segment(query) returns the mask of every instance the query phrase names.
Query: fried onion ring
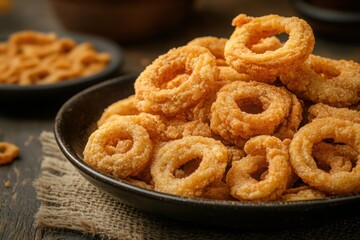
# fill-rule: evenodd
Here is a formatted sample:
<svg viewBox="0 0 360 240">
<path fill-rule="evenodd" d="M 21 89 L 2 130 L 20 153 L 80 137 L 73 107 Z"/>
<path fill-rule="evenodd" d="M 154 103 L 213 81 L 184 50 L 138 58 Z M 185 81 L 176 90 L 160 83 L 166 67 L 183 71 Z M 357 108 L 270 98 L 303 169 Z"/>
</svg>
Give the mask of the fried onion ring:
<svg viewBox="0 0 360 240">
<path fill-rule="evenodd" d="M 303 103 L 294 94 L 290 94 L 291 96 L 291 102 L 292 100 L 290 112 L 288 116 L 276 131 L 273 135 L 283 140 L 287 138 L 292 140 L 293 135 L 297 132 L 300 125 L 303 119 Z"/>
<path fill-rule="evenodd" d="M 230 66 L 219 66 L 219 74 L 218 81 L 224 82 L 223 83 L 224 86 L 226 82 L 227 83 L 235 81 L 250 81 L 254 79 L 249 75 L 244 73 L 240 73 Z"/>
<path fill-rule="evenodd" d="M 346 145 L 333 144 L 324 142 L 320 142 L 313 145 L 312 154 L 317 163 L 318 167 L 323 170 L 329 172 L 330 174 L 342 171 L 346 171 L 351 172 L 354 162 L 355 164 L 357 159 L 357 153 L 350 146 Z"/>
<path fill-rule="evenodd" d="M 180 112 L 185 110 L 188 106 L 195 105 L 206 94 L 209 87 L 217 78 L 218 72 L 215 59 L 211 53 L 206 48 L 197 46 L 186 46 L 177 48 L 171 50 L 165 54 L 160 56 L 142 72 L 135 82 L 134 87 L 135 87 L 136 107 L 141 111 L 152 113 L 163 113 L 169 115 L 175 115 Z M 160 86 L 167 82 L 171 81 L 175 77 L 181 74 L 187 74 L 189 78 L 179 86 L 171 89 L 162 89 Z"/>
<path fill-rule="evenodd" d="M 13 161 L 17 156 L 18 158 L 19 152 L 20 152 L 18 147 L 15 145 L 11 143 L 7 142 L 0 142 L 0 165 L 4 165 L 9 163 Z"/>
<path fill-rule="evenodd" d="M 155 190 L 163 192 L 184 196 L 201 197 L 205 187 L 214 182 L 222 179 L 227 163 L 227 148 L 219 142 L 211 138 L 196 136 L 190 136 L 177 140 L 171 141 L 164 145 L 156 152 L 150 167 L 151 173 L 155 186 Z M 198 159 L 201 159 L 198 168 L 191 174 L 183 178 L 176 178 L 174 174 L 176 170 L 189 161 Z"/>
<path fill-rule="evenodd" d="M 230 166 L 233 161 L 238 161 L 240 160 L 247 155 L 243 149 L 236 146 L 227 146 L 228 152 L 228 162 Z"/>
<path fill-rule="evenodd" d="M 360 191 L 360 166 L 359 162 L 360 144 L 360 124 L 335 118 L 328 117 L 326 118 L 317 118 L 300 128 L 298 132 L 294 136 L 289 146 L 290 160 L 295 172 L 304 182 L 313 187 L 329 194 L 343 194 Z M 346 171 L 340 171 L 333 173 L 328 173 L 321 169 L 319 169 L 313 156 L 312 155 L 312 149 L 314 144 L 320 142 L 325 139 L 333 139 L 335 142 L 344 143 L 352 147 L 357 154 L 357 162 L 350 172 Z"/>
<path fill-rule="evenodd" d="M 214 133 L 218 134 L 223 138 L 228 141 L 242 147 L 247 139 L 257 135 L 268 134 L 273 134 L 277 128 L 284 120 L 288 116 L 291 105 L 291 100 L 290 96 L 284 89 L 258 82 L 247 82 L 237 81 L 226 85 L 218 92 L 216 101 L 212 104 L 211 111 L 210 128 Z"/>
<path fill-rule="evenodd" d="M 114 120 L 105 123 L 92 133 L 89 138 L 84 150 L 84 161 L 100 171 L 114 176 L 120 178 L 125 178 L 129 176 L 135 176 L 147 166 L 150 160 L 153 146 L 148 133 L 145 128 L 128 118 L 119 116 Z"/>
<path fill-rule="evenodd" d="M 221 81 L 223 80 L 218 79 L 213 85 L 209 87 L 208 92 L 200 101 L 200 102 L 193 107 L 188 108 L 184 114 L 185 114 L 185 118 L 189 121 L 193 121 L 193 120 L 202 122 L 208 124 L 210 124 L 211 107 L 214 102 L 215 102 L 218 91 L 225 85 L 231 82 L 227 80 Z M 227 68 L 225 67 L 219 67 L 219 69 L 223 68 Z"/>
<path fill-rule="evenodd" d="M 352 121 L 356 123 L 360 123 L 360 112 L 355 110 L 353 110 L 346 108 L 340 108 L 332 107 L 328 105 L 320 103 L 312 105 L 308 109 L 309 116 L 309 120 L 316 118 L 333 117 L 341 119 L 346 120 Z"/>
<path fill-rule="evenodd" d="M 208 36 L 204 37 L 199 37 L 194 39 L 187 43 L 188 46 L 201 46 L 206 48 L 215 56 L 217 63 L 218 66 L 223 66 L 227 65 L 225 59 L 224 54 L 224 50 L 225 44 L 228 39 L 224 38 L 220 38 L 211 36 Z"/>
<path fill-rule="evenodd" d="M 312 51 L 315 43 L 313 32 L 310 26 L 303 20 L 296 17 L 283 17 L 276 15 L 270 15 L 254 18 L 250 18 L 243 14 L 241 14 L 234 19 L 233 24 L 237 27 L 227 42 L 226 42 L 224 54 L 226 59 L 226 62 L 240 72 L 245 73 L 260 79 L 269 79 L 269 82 L 273 82 L 281 73 L 287 71 L 305 61 Z M 252 51 L 250 46 L 262 39 L 274 35 L 279 34 L 285 32 L 290 36 L 281 48 L 280 47 L 273 51 L 266 51 L 260 54 Z M 242 17 L 245 20 L 241 21 Z"/>
<path fill-rule="evenodd" d="M 252 45 L 250 49 L 251 49 L 252 52 L 260 54 L 264 53 L 267 51 L 274 51 L 279 48 L 282 47 L 282 43 L 281 42 L 277 37 L 273 36 L 265 38 L 261 39 L 260 39 L 258 43 Z"/>
<path fill-rule="evenodd" d="M 263 200 L 267 201 L 277 199 L 286 190 L 288 183 L 291 179 L 291 167 L 289 162 L 288 149 L 286 145 L 281 142 L 281 140 L 275 137 L 262 135 L 250 139 L 244 146 L 244 150 L 248 155 L 240 160 L 232 163 L 232 166 L 228 172 L 226 178 L 226 182 L 230 187 L 230 192 L 232 196 L 240 200 Z"/>
<path fill-rule="evenodd" d="M 116 114 L 109 116 L 103 124 L 120 119 L 122 121 L 132 121 L 137 124 L 145 128 L 149 134 L 150 138 L 153 142 L 163 141 L 167 141 L 171 139 L 167 134 L 166 132 L 167 128 L 167 121 L 165 117 L 159 115 L 155 115 L 147 113 L 142 112 L 136 115 L 120 115 Z"/>
<path fill-rule="evenodd" d="M 110 118 L 108 117 L 110 117 L 114 115 L 135 115 L 140 113 L 136 107 L 135 104 L 135 97 L 136 96 L 132 95 L 124 99 L 122 99 L 112 104 L 105 109 L 97 123 L 98 126 L 100 126 Z"/>
<path fill-rule="evenodd" d="M 228 39 L 224 38 L 220 38 L 211 36 L 207 36 L 205 37 L 199 37 L 194 39 L 186 44 L 189 46 L 201 46 L 206 48 L 215 56 L 218 66 L 228 66 L 225 59 L 224 53 L 225 45 Z M 263 53 L 267 51 L 272 51 L 277 49 L 281 47 L 282 45 L 280 41 L 277 37 L 273 36 L 272 37 L 260 39 L 259 41 L 251 46 L 251 50 L 256 53 Z"/>
<path fill-rule="evenodd" d="M 313 200 L 322 199 L 326 197 L 326 194 L 322 193 L 322 192 L 315 189 L 313 189 L 308 186 L 304 185 L 299 187 L 287 189 L 281 197 L 280 199 L 283 201 L 304 201 Z"/>
<path fill-rule="evenodd" d="M 187 136 L 198 136 L 211 137 L 212 134 L 209 125 L 200 121 L 196 120 L 186 122 L 173 120 L 169 120 L 171 121 L 168 121 L 167 128 L 165 133 L 166 135 L 169 140 L 178 139 Z"/>
<path fill-rule="evenodd" d="M 201 196 L 203 198 L 211 199 L 224 200 L 233 200 L 233 198 L 230 194 L 230 189 L 227 185 L 227 184 L 222 181 L 214 181 L 214 182 L 210 184 L 206 187 L 205 188 Z"/>
<path fill-rule="evenodd" d="M 246 81 L 255 80 L 261 82 L 267 82 L 270 80 L 259 78 L 255 79 L 249 75 L 245 73 L 237 71 L 226 63 L 224 53 L 225 45 L 228 39 L 224 38 L 220 38 L 209 36 L 203 37 L 196 38 L 191 41 L 186 45 L 191 46 L 201 46 L 207 48 L 215 57 L 220 71 L 218 81 L 232 81 L 241 80 Z M 267 51 L 273 51 L 281 47 L 282 45 L 280 41 L 277 37 L 274 36 L 266 38 L 261 39 L 256 43 L 255 43 L 250 47 L 251 51 L 259 54 L 263 53 Z"/>
<path fill-rule="evenodd" d="M 303 99 L 318 103 L 324 103 L 336 107 L 344 107 L 359 103 L 360 99 L 360 64 L 353 61 L 341 60 L 335 60 L 311 54 L 305 63 L 289 71 L 284 72 L 280 75 L 280 79 L 287 87 L 290 90 Z"/>
</svg>

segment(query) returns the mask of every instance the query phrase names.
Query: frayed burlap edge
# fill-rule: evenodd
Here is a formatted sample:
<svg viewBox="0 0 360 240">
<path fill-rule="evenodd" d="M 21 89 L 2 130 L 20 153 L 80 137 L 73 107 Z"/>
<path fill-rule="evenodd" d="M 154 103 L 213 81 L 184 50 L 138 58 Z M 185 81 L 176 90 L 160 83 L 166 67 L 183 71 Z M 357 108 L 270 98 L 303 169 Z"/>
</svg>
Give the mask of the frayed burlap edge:
<svg viewBox="0 0 360 240">
<path fill-rule="evenodd" d="M 100 215 L 104 217 L 104 211 L 90 211 L 85 207 L 93 205 L 92 199 L 102 197 L 102 194 L 87 183 L 67 161 L 60 151 L 54 139 L 54 135 L 49 132 L 43 132 L 40 136 L 43 153 L 43 160 L 41 166 L 41 175 L 33 184 L 37 192 L 37 196 L 41 203 L 40 207 L 35 216 L 35 227 L 65 228 L 89 234 L 98 235 L 104 237 L 126 239 L 126 234 L 122 228 L 114 230 L 115 226 L 103 226 L 103 222 L 98 221 L 94 221 L 94 216 L 100 216 L 96 220 L 101 219 Z M 114 204 L 112 199 L 106 199 L 99 203 L 109 205 Z M 116 208 L 121 208 L 120 203 Z M 96 206 L 90 207 L 95 208 Z"/>
<path fill-rule="evenodd" d="M 35 227 L 63 228 L 78 231 L 83 233 L 96 235 L 102 238 L 111 239 L 144 239 L 143 234 L 146 234 L 146 228 L 149 223 L 140 212 L 121 203 L 101 192 L 83 178 L 69 162 L 65 158 L 59 149 L 55 141 L 53 133 L 48 132 L 43 132 L 40 136 L 43 152 L 43 160 L 41 166 L 41 174 L 39 178 L 35 180 L 33 184 L 37 192 L 37 196 L 41 204 L 35 216 Z"/>
<path fill-rule="evenodd" d="M 38 229 L 67 229 L 79 232 L 88 235 L 94 235 L 96 239 L 202 239 L 228 239 L 234 237 L 234 235 L 218 231 L 209 231 L 209 229 L 175 221 L 143 212 L 128 206 L 114 199 L 108 195 L 100 191 L 81 176 L 73 166 L 69 163 L 60 150 L 56 143 L 53 132 L 43 132 L 40 136 L 40 140 L 42 144 L 43 157 L 40 176 L 33 183 L 37 193 L 37 197 L 40 202 L 40 206 L 35 216 L 34 226 Z"/>
</svg>

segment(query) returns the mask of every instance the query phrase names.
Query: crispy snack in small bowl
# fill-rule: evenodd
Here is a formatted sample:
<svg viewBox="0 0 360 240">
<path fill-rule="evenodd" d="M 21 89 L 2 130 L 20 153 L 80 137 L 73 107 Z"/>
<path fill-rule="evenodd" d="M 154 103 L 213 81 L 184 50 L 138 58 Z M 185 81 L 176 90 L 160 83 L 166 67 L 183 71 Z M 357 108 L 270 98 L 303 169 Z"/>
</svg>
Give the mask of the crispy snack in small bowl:
<svg viewBox="0 0 360 240">
<path fill-rule="evenodd" d="M 4 106 L 9 106 L 20 105 L 29 103 L 38 105 L 56 100 L 63 101 L 77 92 L 96 83 L 107 79 L 115 75 L 119 70 L 123 60 L 122 51 L 118 45 L 106 39 L 93 36 L 74 33 L 44 33 L 32 31 L 23 31 L 0 37 L 0 99 Z"/>
</svg>

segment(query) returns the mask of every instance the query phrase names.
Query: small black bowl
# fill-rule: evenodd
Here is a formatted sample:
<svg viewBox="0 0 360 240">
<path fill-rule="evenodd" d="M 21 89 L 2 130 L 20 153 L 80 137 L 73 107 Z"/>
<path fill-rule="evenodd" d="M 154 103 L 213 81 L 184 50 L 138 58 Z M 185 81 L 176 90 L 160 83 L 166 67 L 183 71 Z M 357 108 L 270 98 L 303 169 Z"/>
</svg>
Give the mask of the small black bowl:
<svg viewBox="0 0 360 240">
<path fill-rule="evenodd" d="M 109 64 L 101 71 L 92 75 L 60 82 L 56 83 L 36 85 L 27 85 L 23 86 L 17 85 L 0 84 L 0 100 L 1 104 L 0 111 L 21 111 L 37 109 L 46 109 L 47 107 L 52 105 L 61 106 L 65 101 L 76 93 L 97 83 L 114 77 L 119 74 L 124 58 L 122 48 L 116 43 L 110 40 L 96 36 L 89 35 L 71 32 L 59 32 L 55 34 L 59 37 L 68 37 L 74 40 L 78 43 L 87 42 L 92 44 L 97 51 L 110 53 L 111 59 Z M 10 34 L 5 34 L 0 37 L 0 42 L 6 41 Z"/>
<path fill-rule="evenodd" d="M 204 225 L 240 229 L 281 229 L 291 227 L 299 227 L 319 224 L 354 215 L 360 210 L 360 195 L 331 198 L 321 200 L 290 202 L 256 202 L 258 203 L 197 199 L 171 195 L 141 188 L 100 172 L 83 162 L 83 151 L 89 135 L 97 128 L 96 123 L 105 108 L 112 103 L 133 94 L 133 84 L 136 76 L 125 76 L 101 83 L 79 93 L 67 101 L 60 109 L 56 117 L 54 129 L 56 140 L 61 150 L 69 161 L 74 165 L 81 175 L 99 189 L 122 202 L 133 207 L 170 218 Z"/>
<path fill-rule="evenodd" d="M 337 41 L 349 41 L 358 43 L 360 38 L 360 13 L 359 2 L 356 0 L 341 0 L 343 1 L 333 0 L 324 1 L 318 0 L 292 0 L 293 6 L 304 19 L 311 25 L 315 32 L 319 34 Z"/>
</svg>

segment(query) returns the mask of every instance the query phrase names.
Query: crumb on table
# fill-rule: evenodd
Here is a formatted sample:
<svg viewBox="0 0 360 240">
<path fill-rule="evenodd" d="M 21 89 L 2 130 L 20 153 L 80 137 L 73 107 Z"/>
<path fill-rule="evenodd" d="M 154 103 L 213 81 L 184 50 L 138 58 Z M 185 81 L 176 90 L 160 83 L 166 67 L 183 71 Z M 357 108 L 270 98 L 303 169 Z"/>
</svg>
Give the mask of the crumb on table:
<svg viewBox="0 0 360 240">
<path fill-rule="evenodd" d="M 5 187 L 9 188 L 11 186 L 11 182 L 8 180 L 7 180 L 4 185 L 5 185 Z"/>
</svg>

